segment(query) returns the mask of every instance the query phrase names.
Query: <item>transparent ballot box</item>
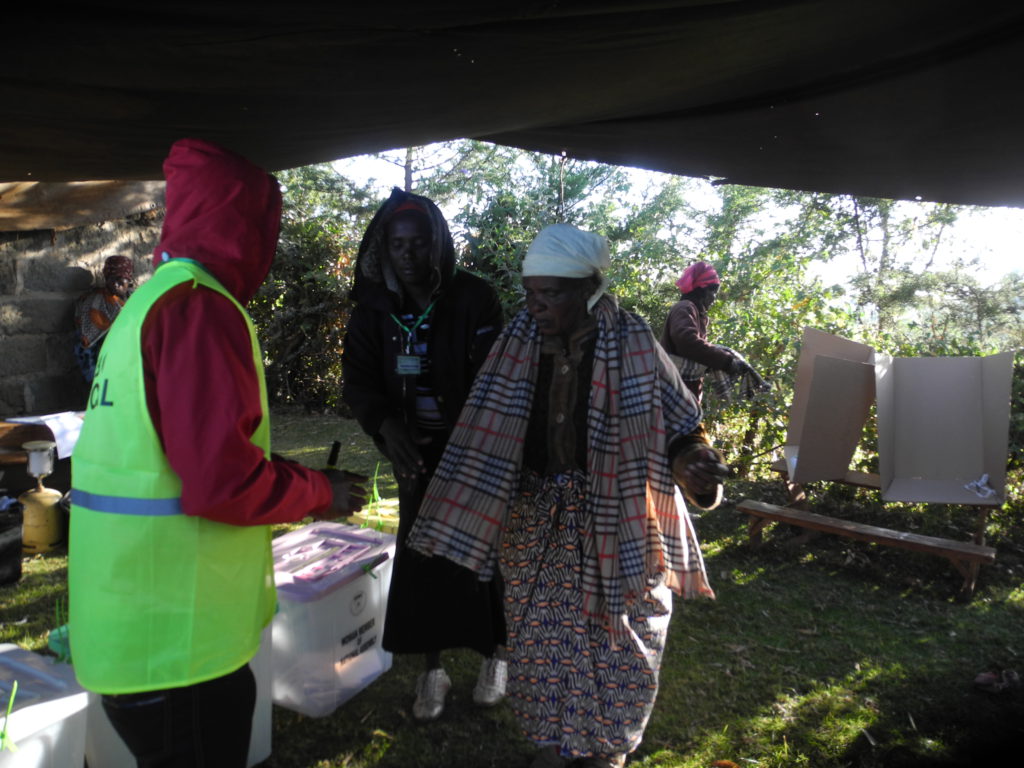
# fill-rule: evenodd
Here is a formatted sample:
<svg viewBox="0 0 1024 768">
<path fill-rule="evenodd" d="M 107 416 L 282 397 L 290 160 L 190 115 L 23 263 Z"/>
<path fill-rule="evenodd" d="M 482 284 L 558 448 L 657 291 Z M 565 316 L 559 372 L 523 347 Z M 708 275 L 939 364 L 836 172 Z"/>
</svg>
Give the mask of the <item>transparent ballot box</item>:
<svg viewBox="0 0 1024 768">
<path fill-rule="evenodd" d="M 338 523 L 314 523 L 276 538 L 273 544 L 275 577 L 279 606 L 273 622 L 272 694 L 274 703 L 309 716 L 327 716 L 391 667 L 392 656 L 381 647 L 386 604 L 395 549 L 395 537 L 385 532 Z"/>
</svg>

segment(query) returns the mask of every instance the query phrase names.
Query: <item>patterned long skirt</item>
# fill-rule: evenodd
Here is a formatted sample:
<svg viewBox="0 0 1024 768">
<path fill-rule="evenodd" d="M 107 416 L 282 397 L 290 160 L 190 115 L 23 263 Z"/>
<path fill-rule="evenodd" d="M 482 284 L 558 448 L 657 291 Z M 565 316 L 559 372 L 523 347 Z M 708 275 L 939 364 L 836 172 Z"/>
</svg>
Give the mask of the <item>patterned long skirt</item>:
<svg viewBox="0 0 1024 768">
<path fill-rule="evenodd" d="M 505 605 L 509 652 L 508 701 L 526 737 L 539 747 L 557 745 L 562 757 L 605 757 L 632 752 L 639 744 L 655 702 L 661 659 L 671 611 L 671 595 L 666 586 L 651 584 L 645 600 L 636 602 L 629 615 L 631 626 L 646 647 L 639 650 L 628 644 L 613 650 L 604 629 L 591 625 L 582 614 L 581 568 L 583 520 L 587 513 L 585 473 L 576 472 L 543 478 L 524 471 L 517 502 L 513 506 L 504 535 L 499 563 L 505 586 Z"/>
</svg>

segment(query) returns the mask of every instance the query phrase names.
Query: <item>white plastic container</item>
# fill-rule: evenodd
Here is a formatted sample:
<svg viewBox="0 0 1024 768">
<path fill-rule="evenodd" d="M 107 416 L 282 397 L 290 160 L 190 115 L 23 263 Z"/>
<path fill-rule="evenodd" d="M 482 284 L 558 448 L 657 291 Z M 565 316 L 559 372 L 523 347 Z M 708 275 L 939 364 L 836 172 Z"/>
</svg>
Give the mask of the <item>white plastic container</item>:
<svg viewBox="0 0 1024 768">
<path fill-rule="evenodd" d="M 257 695 L 253 718 L 247 765 L 251 768 L 267 759 L 271 753 L 272 716 L 271 681 L 272 652 L 270 647 L 272 633 L 269 625 L 262 633 L 260 650 L 250 662 L 256 681 Z M 111 723 L 103 707 L 100 695 L 90 691 L 86 722 L 87 726 L 85 737 L 85 757 L 90 768 L 136 768 L 136 761 Z"/>
<path fill-rule="evenodd" d="M 136 768 L 137 764 L 124 742 L 114 729 L 102 706 L 100 694 L 89 692 L 88 697 L 87 722 L 85 750 L 85 758 L 90 768 L 94 766 L 106 768 Z"/>
<path fill-rule="evenodd" d="M 396 541 L 394 535 L 343 523 L 314 523 L 277 538 L 273 546 L 279 609 L 273 623 L 273 702 L 312 717 L 327 716 L 392 666 L 392 655 L 381 648 L 386 605 Z"/>
<path fill-rule="evenodd" d="M 30 652 L 12 644 L 1 644 L 0 652 L 0 727 L 10 697 L 14 681 L 18 683 L 13 709 L 6 726 L 8 738 L 16 745 L 17 751 L 0 750 L 0 768 L 65 768 L 83 766 L 85 753 L 86 711 L 89 695 L 78 684 L 70 666 L 54 662 L 51 658 Z"/>
<path fill-rule="evenodd" d="M 272 628 L 269 624 L 262 633 L 260 649 L 249 663 L 255 678 L 257 689 L 257 696 L 253 716 L 247 767 L 252 768 L 265 760 L 270 756 L 272 749 Z"/>
</svg>

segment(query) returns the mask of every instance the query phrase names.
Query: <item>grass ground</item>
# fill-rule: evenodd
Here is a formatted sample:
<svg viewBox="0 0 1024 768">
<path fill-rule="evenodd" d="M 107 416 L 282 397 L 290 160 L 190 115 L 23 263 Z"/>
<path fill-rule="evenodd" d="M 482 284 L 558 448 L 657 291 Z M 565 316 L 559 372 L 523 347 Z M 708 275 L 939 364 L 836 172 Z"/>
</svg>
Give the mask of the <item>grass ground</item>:
<svg viewBox="0 0 1024 768">
<path fill-rule="evenodd" d="M 983 568 L 974 600 L 966 605 L 953 600 L 961 579 L 945 559 L 826 536 L 797 547 L 789 530 L 771 530 L 759 551 L 746 547 L 746 522 L 731 503 L 745 497 L 769 501 L 782 498 L 777 481 L 733 482 L 726 505 L 695 520 L 717 599 L 676 603 L 663 670 L 661 691 L 643 743 L 630 764 L 647 768 L 705 768 L 719 761 L 764 768 L 906 768 L 1014 765 L 1024 736 L 1024 692 L 1019 688 L 999 693 L 982 692 L 971 683 L 980 671 L 1024 668 L 1024 533 L 1020 528 L 1020 505 L 994 516 L 988 542 L 998 549 L 997 564 Z M 310 718 L 275 706 L 272 756 L 264 768 L 516 767 L 528 765 L 531 755 L 505 706 L 482 712 L 469 699 L 479 660 L 471 652 L 453 651 L 444 655 L 454 685 L 447 711 L 439 722 L 424 727 L 411 720 L 411 690 L 421 662 L 418 658 L 396 657 L 392 669 L 328 718 Z M 65 589 L 66 553 L 57 551 L 25 559 L 22 581 L 0 589 L 0 640 L 42 652 Z M 322 466 L 332 440 L 343 441 L 341 467 L 373 474 L 380 457 L 352 422 L 336 417 L 275 413 L 275 450 L 312 466 Z M 868 491 L 817 489 L 824 511 L 886 526 L 969 539 L 973 520 L 967 510 L 879 505 Z M 381 496 L 394 495 L 393 483 L 382 465 Z"/>
</svg>

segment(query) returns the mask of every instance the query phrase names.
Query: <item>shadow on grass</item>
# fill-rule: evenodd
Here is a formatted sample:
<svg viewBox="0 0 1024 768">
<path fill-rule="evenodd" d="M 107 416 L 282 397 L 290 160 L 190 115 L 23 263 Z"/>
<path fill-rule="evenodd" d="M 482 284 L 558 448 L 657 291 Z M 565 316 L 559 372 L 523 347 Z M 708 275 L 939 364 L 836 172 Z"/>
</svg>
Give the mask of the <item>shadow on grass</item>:
<svg viewBox="0 0 1024 768">
<path fill-rule="evenodd" d="M 1019 526 L 1000 525 L 989 541 L 999 552 L 996 564 L 982 569 L 974 602 L 966 605 L 953 601 L 962 579 L 944 559 L 825 536 L 797 549 L 787 528 L 770 531 L 760 551 L 746 547 L 746 519 L 730 505 L 697 517 L 696 523 L 717 600 L 677 601 L 661 675 L 661 690 L 644 740 L 629 764 L 649 768 L 706 768 L 718 759 L 759 768 L 935 768 L 1017 763 L 994 750 L 1019 744 L 1024 713 L 1020 690 L 990 695 L 971 685 L 977 672 L 1014 667 L 1023 672 L 1021 630 L 1024 625 L 1024 595 L 1018 574 L 1024 572 Z M 532 756 L 506 706 L 480 712 L 469 700 L 479 658 L 470 652 L 450 652 L 445 663 L 455 682 L 447 711 L 436 724 L 418 725 L 410 717 L 413 686 L 422 661 L 414 657 L 396 657 L 393 669 L 328 718 L 315 720 L 275 707 L 273 755 L 266 768 L 355 768 L 411 766 L 527 766 Z M 889 508 L 862 493 L 843 490 L 828 493 L 824 503 L 852 519 L 934 535 L 969 538 L 970 522 L 949 510 Z M 297 457 L 313 466 L 345 424 L 335 420 L 313 435 L 300 417 L 285 425 L 299 441 Z M 785 504 L 785 493 L 777 481 L 732 484 L 731 496 Z M 346 437 L 349 455 L 371 471 L 379 456 L 364 436 Z M 1002 516 L 1019 519 L 1019 509 Z"/>
<path fill-rule="evenodd" d="M 1019 692 L 995 695 L 976 690 L 971 683 L 979 671 L 1020 666 L 1020 630 L 1024 623 L 1024 597 L 1009 566 L 984 570 L 978 595 L 968 606 L 952 601 L 960 579 L 944 559 L 897 552 L 825 536 L 800 549 L 787 546 L 785 529 L 772 535 L 762 549 L 754 551 L 745 546 L 745 518 L 725 507 L 697 520 L 717 601 L 678 602 L 663 669 L 659 700 L 639 754 L 644 766 L 706 766 L 717 760 L 775 768 L 794 766 L 973 766 L 971 755 L 1008 732 L 1012 741 L 1020 737 L 1022 712 Z M 1005 727 L 997 737 L 988 722 Z"/>
<path fill-rule="evenodd" d="M 472 690 L 481 657 L 470 651 L 451 651 L 443 654 L 443 662 L 454 683 L 442 718 L 422 725 L 411 718 L 414 680 L 422 670 L 423 658 L 416 656 L 395 656 L 393 667 L 365 690 L 326 718 L 310 718 L 278 707 L 274 709 L 274 744 L 272 757 L 262 765 L 266 768 L 307 768 L 314 766 L 377 766 L 381 768 L 461 766 L 487 768 L 527 765 L 532 756 L 529 748 L 520 737 L 508 709 L 503 704 L 491 709 L 477 708 L 472 701 Z"/>
<path fill-rule="evenodd" d="M 1014 765 L 1024 726 L 1022 689 L 991 695 L 972 686 L 978 672 L 1013 668 L 1023 673 L 1024 549 L 1019 506 L 1001 511 L 988 541 L 998 552 L 996 564 L 982 568 L 976 598 L 966 605 L 953 602 L 961 577 L 941 558 L 824 536 L 797 548 L 788 529 L 772 528 L 759 551 L 746 547 L 746 518 L 729 504 L 694 519 L 717 600 L 677 601 L 661 675 L 661 690 L 644 741 L 630 763 L 641 768 L 708 768 L 714 760 L 730 760 L 746 768 L 960 768 L 977 765 Z M 412 690 L 423 661 L 417 657 L 396 657 L 393 668 L 329 717 L 314 719 L 274 707 L 273 751 L 264 768 L 479 768 L 527 766 L 533 755 L 505 705 L 480 711 L 470 701 L 480 657 L 470 651 L 452 651 L 443 656 L 454 683 L 448 709 L 438 722 L 422 725 L 411 721 Z M 21 582 L 0 588 L 0 639 L 45 653 L 46 632 L 57 624 L 55 606 L 66 594 L 66 556 L 59 551 L 26 559 Z M 382 457 L 351 419 L 274 413 L 274 449 L 316 468 L 325 462 L 332 440 L 343 442 L 340 466 L 371 474 Z M 858 492 L 829 493 L 824 503 L 853 519 L 935 535 L 970 537 L 962 514 L 942 510 L 889 508 Z M 784 503 L 779 482 L 732 483 L 730 495 Z M 381 495 L 395 495 L 385 484 Z"/>
<path fill-rule="evenodd" d="M 797 552 L 786 547 L 782 535 L 757 552 L 743 545 L 744 523 L 734 511 L 726 509 L 699 517 L 709 572 L 718 594 L 718 600 L 677 601 L 661 676 L 661 692 L 642 745 L 631 761 L 634 766 L 704 768 L 717 759 L 766 768 L 857 766 L 863 768 L 971 765 L 960 761 L 992 741 L 991 721 L 1018 735 L 1022 712 L 1019 694 L 991 695 L 972 688 L 976 672 L 1019 664 L 1018 646 L 1024 614 L 1020 593 L 986 586 L 969 606 L 952 602 L 958 579 L 951 569 L 938 567 L 924 589 L 892 572 L 882 579 L 876 551 L 851 559 L 847 543 L 823 540 Z M 439 722 L 416 725 L 408 714 L 420 659 L 397 656 L 393 669 L 329 718 L 314 720 L 277 709 L 271 768 L 346 766 L 527 766 L 532 755 L 505 706 L 481 712 L 469 700 L 479 658 L 469 652 L 451 652 L 445 660 L 455 682 L 448 709 Z M 924 556 L 913 566 L 937 565 Z"/>
</svg>

